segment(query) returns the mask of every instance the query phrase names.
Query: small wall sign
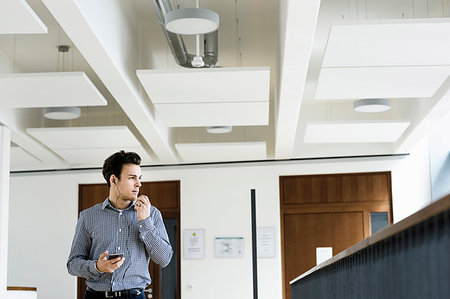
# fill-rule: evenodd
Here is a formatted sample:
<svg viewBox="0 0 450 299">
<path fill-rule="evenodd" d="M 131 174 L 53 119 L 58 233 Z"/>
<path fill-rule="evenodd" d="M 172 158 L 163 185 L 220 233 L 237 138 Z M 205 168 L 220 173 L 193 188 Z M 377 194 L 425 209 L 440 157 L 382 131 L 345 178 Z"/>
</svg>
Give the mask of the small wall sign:
<svg viewBox="0 0 450 299">
<path fill-rule="evenodd" d="M 216 237 L 215 240 L 215 257 L 220 258 L 240 258 L 244 256 L 244 237 Z"/>
<path fill-rule="evenodd" d="M 204 259 L 204 229 L 190 229 L 183 231 L 183 247 L 184 259 Z"/>
</svg>

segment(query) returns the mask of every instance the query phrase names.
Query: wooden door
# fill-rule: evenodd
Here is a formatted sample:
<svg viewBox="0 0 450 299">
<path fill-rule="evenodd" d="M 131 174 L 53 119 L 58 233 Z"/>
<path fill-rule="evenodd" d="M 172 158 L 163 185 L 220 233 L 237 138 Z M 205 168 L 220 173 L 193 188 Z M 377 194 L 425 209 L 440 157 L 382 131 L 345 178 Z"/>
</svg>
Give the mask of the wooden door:
<svg viewBox="0 0 450 299">
<path fill-rule="evenodd" d="M 172 246 L 176 243 L 174 250 L 176 257 L 172 259 L 177 263 L 177 269 L 180 269 L 179 264 L 180 258 L 180 233 L 179 229 L 180 213 L 180 181 L 163 181 L 161 182 L 143 182 L 140 190 L 140 194 L 145 194 L 150 198 L 151 204 L 158 208 L 161 212 L 164 219 L 172 219 L 176 220 L 176 240 L 174 243 L 171 239 Z M 79 186 L 79 213 L 85 209 L 104 201 L 109 194 L 108 188 L 106 184 L 83 184 Z M 162 299 L 161 294 L 161 268 L 151 261 L 149 266 L 149 270 L 152 280 L 151 285 L 146 288 L 146 293 L 151 293 L 153 299 Z M 83 299 L 86 288 L 85 279 L 78 277 L 78 299 Z M 180 298 L 180 270 L 176 272 L 177 298 Z"/>
<path fill-rule="evenodd" d="M 290 298 L 290 287 L 289 282 L 316 265 L 316 247 L 332 247 L 334 255 L 357 243 L 370 235 L 370 212 L 387 212 L 392 223 L 390 175 L 389 171 L 379 173 L 366 173 L 296 176 L 280 177 L 281 222 L 283 277 L 283 297 L 286 299 Z"/>
<path fill-rule="evenodd" d="M 359 212 L 349 212 L 347 213 L 319 213 L 286 215 L 284 218 L 285 236 L 295 236 L 295 239 L 290 240 L 286 240 L 285 253 L 285 260 L 289 261 L 285 266 L 285 270 L 287 281 L 290 281 L 316 265 L 316 247 L 332 247 L 333 254 L 340 252 L 352 245 L 363 239 L 363 213 Z"/>
</svg>

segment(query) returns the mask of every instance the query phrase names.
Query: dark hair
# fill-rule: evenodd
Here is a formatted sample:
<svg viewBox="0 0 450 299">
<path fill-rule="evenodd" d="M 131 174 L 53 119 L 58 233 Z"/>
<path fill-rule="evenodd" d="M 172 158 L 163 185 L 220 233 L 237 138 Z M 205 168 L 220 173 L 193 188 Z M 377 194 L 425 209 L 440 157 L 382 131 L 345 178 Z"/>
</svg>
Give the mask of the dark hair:
<svg viewBox="0 0 450 299">
<path fill-rule="evenodd" d="M 102 173 L 109 187 L 110 187 L 110 182 L 109 180 L 111 175 L 115 175 L 120 180 L 120 175 L 124 164 L 131 164 L 140 165 L 141 161 L 140 157 L 137 153 L 133 152 L 126 152 L 122 150 L 115 153 L 109 157 L 104 161 Z"/>
</svg>

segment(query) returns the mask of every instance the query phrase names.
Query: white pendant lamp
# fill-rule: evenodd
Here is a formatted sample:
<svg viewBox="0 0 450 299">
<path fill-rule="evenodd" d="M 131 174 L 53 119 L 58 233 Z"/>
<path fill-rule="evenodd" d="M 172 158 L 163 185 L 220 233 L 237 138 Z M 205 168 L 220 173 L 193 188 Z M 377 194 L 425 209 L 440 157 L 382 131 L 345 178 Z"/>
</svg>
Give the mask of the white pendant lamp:
<svg viewBox="0 0 450 299">
<path fill-rule="evenodd" d="M 390 101 L 388 99 L 376 98 L 374 99 L 362 99 L 358 100 L 353 103 L 354 110 L 357 112 L 366 113 L 375 113 L 387 111 L 391 109 Z"/>
<path fill-rule="evenodd" d="M 44 108 L 44 117 L 48 119 L 59 120 L 70 120 L 75 119 L 80 117 L 81 113 L 81 108 L 77 107 L 50 107 L 48 108 Z M 66 61 L 65 57 L 68 52 L 70 47 L 66 45 L 58 45 L 58 71 L 60 67 L 59 62 L 59 55 L 62 54 L 62 69 L 66 68 L 65 67 L 65 61 Z"/>
<path fill-rule="evenodd" d="M 211 134 L 221 134 L 230 133 L 232 131 L 232 127 L 230 126 L 208 126 L 207 128 L 207 132 Z"/>
<path fill-rule="evenodd" d="M 189 35 L 206 34 L 214 31 L 218 29 L 219 25 L 219 15 L 216 13 L 210 10 L 199 8 L 185 8 L 183 9 L 175 10 L 171 11 L 165 15 L 165 25 L 167 30 L 173 33 L 180 34 Z"/>
<path fill-rule="evenodd" d="M 81 114 L 81 108 L 77 107 L 54 107 L 50 108 L 45 108 L 44 111 L 44 117 L 55 120 L 69 120 L 79 118 Z"/>
</svg>

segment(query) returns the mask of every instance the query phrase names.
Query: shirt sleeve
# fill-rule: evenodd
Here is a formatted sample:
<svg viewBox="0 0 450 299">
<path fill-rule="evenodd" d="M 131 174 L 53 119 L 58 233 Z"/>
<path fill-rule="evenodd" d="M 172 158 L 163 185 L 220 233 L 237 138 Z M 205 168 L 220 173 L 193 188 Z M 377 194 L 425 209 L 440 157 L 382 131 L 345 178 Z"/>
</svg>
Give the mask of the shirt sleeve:
<svg viewBox="0 0 450 299">
<path fill-rule="evenodd" d="M 156 263 L 162 267 L 166 267 L 169 264 L 173 254 L 173 250 L 168 237 L 161 214 L 159 210 L 155 209 L 155 213 L 149 217 L 140 221 L 139 222 L 139 231 L 141 240 L 144 242 L 146 250 L 152 260 Z"/>
<path fill-rule="evenodd" d="M 78 221 L 75 232 L 74 238 L 72 244 L 71 249 L 67 263 L 67 269 L 70 274 L 75 276 L 82 277 L 89 280 L 98 280 L 104 273 L 97 270 L 96 265 L 97 260 L 89 260 L 89 255 L 90 249 L 92 242 L 91 238 L 86 228 L 85 218 L 85 214 L 82 212 Z"/>
</svg>

